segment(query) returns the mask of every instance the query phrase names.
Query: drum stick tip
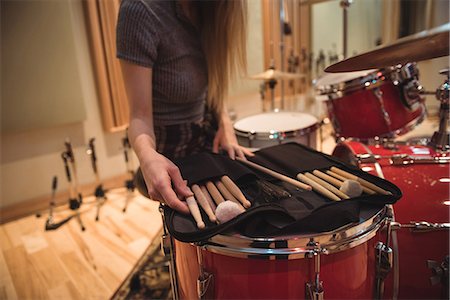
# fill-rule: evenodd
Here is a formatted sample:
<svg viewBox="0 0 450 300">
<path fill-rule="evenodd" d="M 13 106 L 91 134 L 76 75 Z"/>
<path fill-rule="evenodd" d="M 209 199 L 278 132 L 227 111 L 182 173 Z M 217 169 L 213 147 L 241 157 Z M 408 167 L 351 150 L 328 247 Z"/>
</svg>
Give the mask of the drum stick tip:
<svg viewBox="0 0 450 300">
<path fill-rule="evenodd" d="M 199 229 L 204 229 L 205 228 L 205 224 L 203 222 L 199 222 L 198 221 L 197 226 Z"/>
</svg>

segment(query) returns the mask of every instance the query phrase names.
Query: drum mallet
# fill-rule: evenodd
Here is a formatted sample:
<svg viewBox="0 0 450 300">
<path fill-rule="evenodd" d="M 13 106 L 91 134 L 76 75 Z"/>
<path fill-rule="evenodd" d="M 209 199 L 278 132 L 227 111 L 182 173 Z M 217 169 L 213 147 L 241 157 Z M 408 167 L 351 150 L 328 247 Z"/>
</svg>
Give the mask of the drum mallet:
<svg viewBox="0 0 450 300">
<path fill-rule="evenodd" d="M 203 193 L 201 189 L 197 184 L 192 184 L 191 188 L 198 202 L 208 216 L 210 221 L 212 222 L 216 222 L 218 220 L 217 219 L 209 204 L 207 199 Z"/>
<path fill-rule="evenodd" d="M 300 173 L 297 176 L 298 179 L 307 184 L 311 186 L 313 190 L 332 200 L 336 201 L 340 201 L 341 199 L 330 191 L 328 190 L 324 187 L 319 184 L 315 181 Z"/>
<path fill-rule="evenodd" d="M 231 193 L 221 181 L 217 181 L 214 183 L 216 186 L 216 187 L 220 192 L 225 200 L 226 201 L 228 200 L 233 202 L 242 207 L 243 208 L 244 208 L 241 204 L 241 202 L 234 197 Z"/>
<path fill-rule="evenodd" d="M 340 169 L 336 167 L 331 167 L 331 171 L 332 171 L 342 176 L 352 180 L 358 181 L 361 185 L 366 187 L 374 191 L 384 195 L 392 195 L 392 193 L 381 188 L 359 177 L 355 175 Z"/>
<path fill-rule="evenodd" d="M 332 192 L 338 196 L 342 199 L 349 199 L 350 197 L 346 194 L 327 182 L 312 174 L 307 172 L 304 175 L 322 186 L 328 190 Z"/>
<path fill-rule="evenodd" d="M 333 178 L 337 178 L 336 180 L 342 181 L 341 182 L 341 188 L 343 184 L 346 180 L 349 180 L 349 178 L 347 178 L 336 173 L 332 171 L 329 170 L 325 172 L 329 175 L 329 176 Z M 376 194 L 376 192 L 365 186 L 360 183 L 361 186 L 364 192 L 371 195 Z"/>
<path fill-rule="evenodd" d="M 239 188 L 227 175 L 221 177 L 221 181 L 232 195 L 240 201 L 245 208 L 249 208 L 251 206 L 251 202 L 248 200 L 246 198 Z"/>
<path fill-rule="evenodd" d="M 291 184 L 299 188 L 310 191 L 312 190 L 312 187 L 297 180 L 291 178 L 282 174 L 276 172 L 270 169 L 257 164 L 247 160 L 241 159 L 243 158 L 236 157 L 236 161 L 237 160 L 253 168 L 269 175 L 280 180 Z"/>
</svg>

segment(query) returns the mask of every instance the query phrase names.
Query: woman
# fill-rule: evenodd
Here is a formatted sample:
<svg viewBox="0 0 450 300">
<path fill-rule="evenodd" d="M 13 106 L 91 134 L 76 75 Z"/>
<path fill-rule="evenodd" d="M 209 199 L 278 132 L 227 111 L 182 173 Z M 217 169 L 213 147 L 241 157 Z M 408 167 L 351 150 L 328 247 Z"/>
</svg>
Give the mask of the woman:
<svg viewBox="0 0 450 300">
<path fill-rule="evenodd" d="M 246 70 L 246 5 L 245 0 L 220 0 L 210 1 L 178 0 L 174 1 L 130 0 L 123 0 L 120 9 L 117 28 L 117 57 L 121 59 L 121 63 L 130 109 L 129 138 L 140 162 L 140 167 L 151 198 L 162 201 L 171 207 L 183 213 L 189 213 L 186 203 L 179 200 L 193 194 L 182 177 L 179 170 L 170 160 L 206 150 L 217 152 L 222 149 L 233 159 L 237 156 L 243 158 L 247 155 L 252 155 L 250 151 L 238 145 L 230 120 L 224 108 L 224 98 L 230 81 L 239 70 Z"/>
</svg>

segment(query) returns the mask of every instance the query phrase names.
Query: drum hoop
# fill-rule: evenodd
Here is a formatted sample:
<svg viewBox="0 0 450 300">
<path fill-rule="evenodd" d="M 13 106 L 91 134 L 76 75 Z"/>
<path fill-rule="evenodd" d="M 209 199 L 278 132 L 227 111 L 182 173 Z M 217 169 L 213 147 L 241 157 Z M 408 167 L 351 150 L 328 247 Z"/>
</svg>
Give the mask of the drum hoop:
<svg viewBox="0 0 450 300">
<path fill-rule="evenodd" d="M 200 245 L 211 252 L 225 255 L 244 258 L 289 259 L 307 258 L 316 253 L 332 254 L 352 248 L 364 243 L 372 238 L 384 223 L 387 218 L 387 213 L 386 206 L 369 219 L 355 226 L 349 224 L 333 231 L 317 234 L 309 234 L 300 236 L 296 236 L 291 239 L 261 238 L 255 238 L 220 235 L 215 236 L 205 243 Z"/>
<path fill-rule="evenodd" d="M 324 86 L 318 88 L 319 95 L 327 95 L 330 100 L 342 98 L 343 96 L 351 94 L 357 91 L 364 90 L 368 90 L 373 89 L 379 87 L 388 80 L 396 82 L 406 79 L 400 79 L 395 75 L 403 69 L 404 65 L 398 65 L 400 66 L 390 67 L 374 71 L 366 75 L 342 82 L 337 83 Z"/>
<path fill-rule="evenodd" d="M 264 140 L 280 140 L 289 138 L 293 138 L 299 136 L 303 136 L 313 132 L 321 126 L 320 123 L 317 122 L 305 128 L 287 131 L 280 131 L 262 132 L 250 131 L 252 132 L 240 130 L 235 128 L 235 134 L 240 137 L 243 137 L 251 139 Z"/>
</svg>

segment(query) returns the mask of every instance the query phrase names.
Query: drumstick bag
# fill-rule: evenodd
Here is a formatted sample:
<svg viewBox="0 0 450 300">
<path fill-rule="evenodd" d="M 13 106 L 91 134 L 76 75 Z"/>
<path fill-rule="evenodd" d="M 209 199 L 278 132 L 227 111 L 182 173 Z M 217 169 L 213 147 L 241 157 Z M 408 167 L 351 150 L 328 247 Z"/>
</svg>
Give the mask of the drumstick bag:
<svg viewBox="0 0 450 300">
<path fill-rule="evenodd" d="M 188 215 L 183 215 L 166 206 L 164 210 L 167 228 L 172 235 L 179 240 L 185 242 L 196 242 L 206 240 L 212 236 L 227 231 L 235 231 L 250 237 L 266 237 L 289 233 L 321 232 L 330 231 L 345 225 L 359 221 L 361 217 L 372 211 L 380 210 L 385 204 L 394 203 L 401 197 L 401 192 L 394 184 L 364 172 L 355 167 L 341 162 L 335 158 L 299 144 L 289 143 L 260 150 L 250 160 L 294 179 L 299 172 L 311 172 L 316 169 L 324 171 L 333 166 L 340 168 L 356 175 L 392 193 L 392 195 L 362 195 L 358 197 L 340 201 L 333 201 L 313 191 L 306 191 L 249 168 L 241 163 L 230 159 L 225 155 L 206 153 L 197 154 L 175 161 L 179 167 L 183 177 L 188 180 L 189 184 L 203 184 L 209 180 L 217 180 L 224 175 L 228 175 L 239 187 L 246 197 L 253 204 L 250 208 L 230 221 L 222 224 L 212 224 L 203 210 L 201 212 L 206 225 L 205 229 L 198 229 L 192 217 Z M 265 190 L 260 183 L 265 181 L 271 183 L 265 187 L 274 185 L 287 192 L 276 194 L 285 195 L 268 202 L 263 195 Z"/>
</svg>

